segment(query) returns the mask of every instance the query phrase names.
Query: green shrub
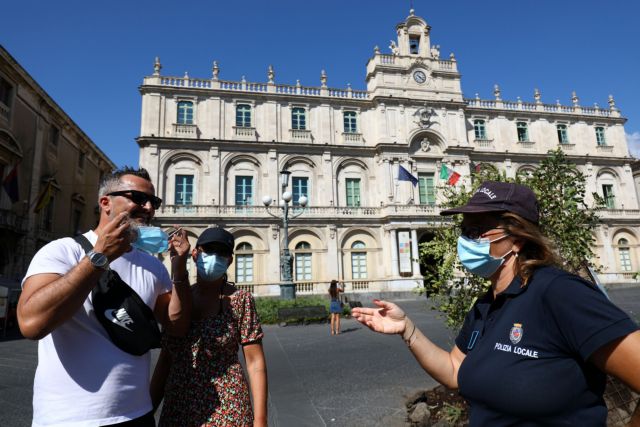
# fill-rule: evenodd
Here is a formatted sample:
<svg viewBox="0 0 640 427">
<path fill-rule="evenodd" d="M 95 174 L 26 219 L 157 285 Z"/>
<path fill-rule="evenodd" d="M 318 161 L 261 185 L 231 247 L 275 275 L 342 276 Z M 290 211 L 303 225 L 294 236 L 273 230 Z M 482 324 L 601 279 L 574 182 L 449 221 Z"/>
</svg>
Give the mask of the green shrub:
<svg viewBox="0 0 640 427">
<path fill-rule="evenodd" d="M 282 308 L 310 306 L 315 306 L 320 305 L 325 306 L 329 313 L 329 298 L 321 296 L 302 296 L 292 300 L 283 300 L 278 298 L 268 297 L 259 297 L 255 299 L 257 311 L 262 324 L 274 324 L 278 322 L 278 309 Z M 343 309 L 343 315 L 350 315 L 350 308 L 346 303 Z"/>
</svg>

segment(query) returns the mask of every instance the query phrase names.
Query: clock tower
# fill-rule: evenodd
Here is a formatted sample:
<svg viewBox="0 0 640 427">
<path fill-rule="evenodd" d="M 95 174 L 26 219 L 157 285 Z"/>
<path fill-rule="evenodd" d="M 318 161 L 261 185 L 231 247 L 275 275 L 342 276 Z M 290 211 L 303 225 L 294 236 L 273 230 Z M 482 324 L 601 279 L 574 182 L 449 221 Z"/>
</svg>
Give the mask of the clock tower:
<svg viewBox="0 0 640 427">
<path fill-rule="evenodd" d="M 452 52 L 448 58 L 440 57 L 440 46 L 431 44 L 430 32 L 431 28 L 424 19 L 415 15 L 413 9 L 404 22 L 399 23 L 396 27 L 397 39 L 389 42 L 390 53 L 382 53 L 377 46 L 374 51 L 374 56 L 367 62 L 367 89 L 374 98 L 379 97 L 408 98 L 450 102 L 462 102 L 463 100 L 457 62 Z"/>
</svg>

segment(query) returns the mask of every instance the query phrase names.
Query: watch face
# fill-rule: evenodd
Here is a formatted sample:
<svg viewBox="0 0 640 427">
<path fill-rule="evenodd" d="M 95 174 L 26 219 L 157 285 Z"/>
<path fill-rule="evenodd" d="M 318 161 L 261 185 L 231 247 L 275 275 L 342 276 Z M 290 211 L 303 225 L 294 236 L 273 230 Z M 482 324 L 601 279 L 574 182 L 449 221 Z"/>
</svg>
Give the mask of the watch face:
<svg viewBox="0 0 640 427">
<path fill-rule="evenodd" d="M 424 72 L 419 70 L 418 70 L 414 72 L 413 75 L 414 80 L 418 83 L 424 83 L 426 80 L 426 76 Z"/>
<path fill-rule="evenodd" d="M 105 255 L 101 253 L 92 252 L 88 255 L 90 260 L 93 265 L 99 268 L 106 268 L 108 265 L 108 259 Z"/>
</svg>

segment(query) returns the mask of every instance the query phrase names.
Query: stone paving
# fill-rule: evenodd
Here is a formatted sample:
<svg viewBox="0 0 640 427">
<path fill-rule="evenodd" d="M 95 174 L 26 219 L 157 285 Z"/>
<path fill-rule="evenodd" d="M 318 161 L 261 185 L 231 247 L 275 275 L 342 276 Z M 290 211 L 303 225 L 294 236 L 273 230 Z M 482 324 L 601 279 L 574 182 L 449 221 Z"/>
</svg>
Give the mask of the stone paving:
<svg viewBox="0 0 640 427">
<path fill-rule="evenodd" d="M 351 319 L 343 319 L 342 326 L 343 334 L 331 336 L 327 324 L 313 324 L 305 326 L 265 326 L 264 346 L 268 364 L 269 382 L 269 425 L 289 427 L 320 426 L 403 426 L 405 414 L 404 404 L 405 396 L 417 390 L 430 388 L 436 383 L 421 370 L 399 337 L 374 334 Z M 0 340 L 0 427 L 25 427 L 30 425 L 33 377 L 37 361 L 37 343 L 20 338 L 15 331 L 10 331 L 7 337 Z M 453 340 L 453 334 L 445 328 L 437 313 L 429 309 L 429 304 L 423 299 L 397 301 L 420 328 L 436 343 L 449 348 Z M 637 320 L 640 312 L 640 287 L 610 291 L 611 298 Z"/>
</svg>

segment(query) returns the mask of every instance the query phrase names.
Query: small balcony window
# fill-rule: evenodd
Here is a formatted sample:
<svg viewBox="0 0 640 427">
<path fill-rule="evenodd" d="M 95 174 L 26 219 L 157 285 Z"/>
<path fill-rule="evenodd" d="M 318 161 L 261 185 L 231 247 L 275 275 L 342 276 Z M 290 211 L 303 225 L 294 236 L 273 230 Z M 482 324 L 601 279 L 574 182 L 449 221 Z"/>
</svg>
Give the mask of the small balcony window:
<svg viewBox="0 0 640 427">
<path fill-rule="evenodd" d="M 526 122 L 518 122 L 516 123 L 517 131 L 518 142 L 529 142 L 528 125 Z"/>
<path fill-rule="evenodd" d="M 605 131 L 604 127 L 599 126 L 595 128 L 596 140 L 596 142 L 598 146 L 605 146 L 607 145 L 605 137 Z"/>
<path fill-rule="evenodd" d="M 487 140 L 486 125 L 485 120 L 481 119 L 477 119 L 475 120 L 474 121 L 474 131 L 475 139 L 478 140 Z"/>
<path fill-rule="evenodd" d="M 178 107 L 177 124 L 186 124 L 188 125 L 193 124 L 193 102 L 187 101 L 178 101 Z"/>
<path fill-rule="evenodd" d="M 567 126 L 564 124 L 559 124 L 555 127 L 557 128 L 557 132 L 558 140 L 560 144 L 568 144 L 569 142 L 567 131 Z"/>
</svg>

